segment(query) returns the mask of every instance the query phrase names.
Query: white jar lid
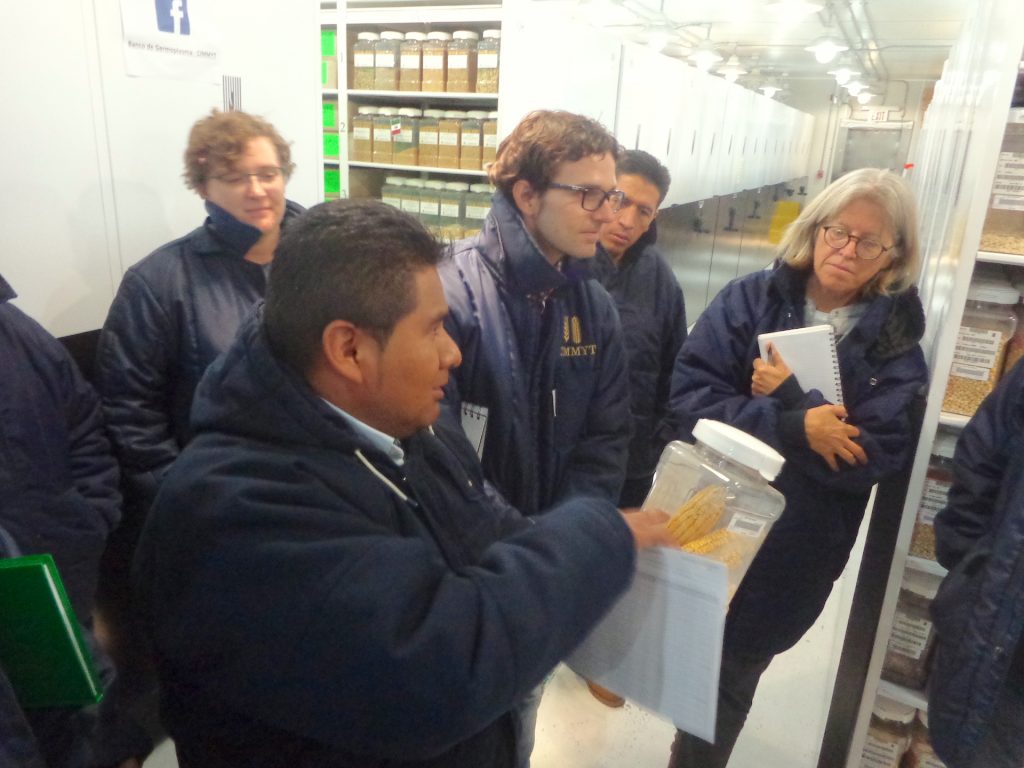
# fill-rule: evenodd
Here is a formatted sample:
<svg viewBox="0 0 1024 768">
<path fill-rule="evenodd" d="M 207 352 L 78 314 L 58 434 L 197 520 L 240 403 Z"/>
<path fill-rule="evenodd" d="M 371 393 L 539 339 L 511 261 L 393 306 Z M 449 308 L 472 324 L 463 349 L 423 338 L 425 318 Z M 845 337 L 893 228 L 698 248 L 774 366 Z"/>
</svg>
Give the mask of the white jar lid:
<svg viewBox="0 0 1024 768">
<path fill-rule="evenodd" d="M 387 30 L 380 33 L 380 39 L 385 40 L 402 40 L 406 37 L 403 32 Z"/>
<path fill-rule="evenodd" d="M 471 110 L 466 112 L 466 117 L 470 118 L 482 120 L 487 118 L 488 114 L 486 111 Z"/>
<path fill-rule="evenodd" d="M 379 113 L 379 107 L 373 106 L 361 106 L 357 108 L 357 114 L 368 115 L 375 115 Z"/>
<path fill-rule="evenodd" d="M 464 192 L 469 190 L 469 184 L 465 182 L 445 182 L 445 190 L 450 191 L 457 191 Z"/>
<path fill-rule="evenodd" d="M 738 463 L 756 471 L 767 480 L 774 480 L 783 467 L 785 461 L 784 457 L 765 443 L 743 431 L 718 421 L 700 418 L 692 431 L 696 440 L 732 459 Z"/>
<path fill-rule="evenodd" d="M 1001 282 L 984 279 L 980 281 L 972 281 L 968 291 L 968 300 L 1007 305 L 1014 305 L 1019 302 L 1021 295 L 1019 291 L 1007 282 Z"/>
<path fill-rule="evenodd" d="M 482 32 L 483 38 L 488 39 L 497 39 L 501 37 L 501 33 L 500 29 L 487 29 Z"/>
<path fill-rule="evenodd" d="M 444 190 L 446 182 L 438 180 L 426 180 L 424 184 L 426 188 L 434 190 Z"/>
<path fill-rule="evenodd" d="M 933 442 L 931 454 L 945 458 L 953 459 L 956 445 L 958 439 L 956 435 L 945 432 L 938 432 Z"/>
<path fill-rule="evenodd" d="M 420 117 L 422 113 L 420 109 L 404 107 L 398 109 L 398 115 L 405 117 Z"/>
<path fill-rule="evenodd" d="M 423 41 L 427 39 L 426 33 L 414 31 L 410 31 L 405 33 L 404 38 L 407 40 L 419 41 Z"/>
<path fill-rule="evenodd" d="M 487 117 L 490 119 L 497 119 L 499 115 L 499 111 L 491 111 L 487 113 Z"/>
<path fill-rule="evenodd" d="M 873 713 L 881 719 L 902 724 L 908 724 L 912 722 L 917 712 L 916 707 L 898 702 L 880 695 L 876 697 L 873 709 Z"/>
<path fill-rule="evenodd" d="M 470 185 L 470 191 L 476 193 L 480 193 L 493 194 L 493 189 L 490 184 L 484 183 L 475 183 Z"/>
<path fill-rule="evenodd" d="M 398 109 L 391 107 L 379 107 L 378 110 L 378 115 L 383 116 L 393 116 L 398 114 Z"/>
<path fill-rule="evenodd" d="M 427 34 L 427 40 L 436 41 L 448 41 L 452 39 L 451 33 L 440 31 L 433 31 L 428 33 Z"/>
<path fill-rule="evenodd" d="M 904 571 L 901 588 L 930 600 L 935 598 L 941 578 L 927 573 L 907 569 Z"/>
<path fill-rule="evenodd" d="M 440 118 L 444 116 L 444 111 L 437 109 L 427 109 L 423 111 L 423 117 L 436 118 Z"/>
<path fill-rule="evenodd" d="M 399 176 L 389 176 L 385 178 L 385 184 L 400 186 L 404 186 L 408 178 Z"/>
<path fill-rule="evenodd" d="M 376 33 L 372 32 L 360 32 L 357 36 L 357 40 L 374 41 L 379 40 L 380 36 Z"/>
<path fill-rule="evenodd" d="M 424 188 L 425 181 L 421 179 L 410 178 L 406 180 L 405 185 L 406 186 L 413 188 L 421 189 Z"/>
<path fill-rule="evenodd" d="M 458 30 L 453 33 L 453 38 L 459 40 L 479 40 L 479 35 L 476 31 L 468 30 Z"/>
<path fill-rule="evenodd" d="M 458 110 L 446 110 L 443 114 L 444 118 L 460 119 L 464 119 L 467 115 L 466 111 Z"/>
</svg>

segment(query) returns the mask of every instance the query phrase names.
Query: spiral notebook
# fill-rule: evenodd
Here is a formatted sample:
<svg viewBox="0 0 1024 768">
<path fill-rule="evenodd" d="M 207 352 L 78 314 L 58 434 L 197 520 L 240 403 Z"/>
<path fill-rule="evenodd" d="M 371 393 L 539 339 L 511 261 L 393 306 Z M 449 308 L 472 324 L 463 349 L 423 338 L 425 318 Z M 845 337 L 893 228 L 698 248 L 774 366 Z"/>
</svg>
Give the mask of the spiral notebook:
<svg viewBox="0 0 1024 768">
<path fill-rule="evenodd" d="M 826 400 L 834 404 L 843 404 L 843 398 L 839 364 L 834 329 L 829 323 L 796 329 L 760 334 L 758 340 L 761 358 L 768 359 L 767 347 L 770 341 L 796 377 L 801 388 L 805 391 L 816 389 L 820 391 Z"/>
</svg>

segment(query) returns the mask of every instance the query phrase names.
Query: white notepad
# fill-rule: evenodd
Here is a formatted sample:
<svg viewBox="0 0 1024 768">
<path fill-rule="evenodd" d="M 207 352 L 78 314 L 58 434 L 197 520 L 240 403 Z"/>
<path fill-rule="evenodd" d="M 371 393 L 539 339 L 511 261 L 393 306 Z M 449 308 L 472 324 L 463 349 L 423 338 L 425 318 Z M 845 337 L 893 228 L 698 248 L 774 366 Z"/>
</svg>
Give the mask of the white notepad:
<svg viewBox="0 0 1024 768">
<path fill-rule="evenodd" d="M 839 363 L 836 347 L 834 328 L 829 323 L 796 329 L 760 334 L 758 340 L 761 358 L 767 359 L 767 348 L 770 341 L 778 351 L 804 391 L 816 389 L 832 404 L 843 404 L 843 399 Z"/>
</svg>

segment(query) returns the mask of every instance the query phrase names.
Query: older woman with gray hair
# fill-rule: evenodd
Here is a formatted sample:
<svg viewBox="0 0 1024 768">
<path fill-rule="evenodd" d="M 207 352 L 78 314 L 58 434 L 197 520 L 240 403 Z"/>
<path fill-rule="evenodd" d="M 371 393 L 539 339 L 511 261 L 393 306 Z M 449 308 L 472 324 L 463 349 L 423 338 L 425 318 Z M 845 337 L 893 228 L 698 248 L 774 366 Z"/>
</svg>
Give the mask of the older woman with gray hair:
<svg viewBox="0 0 1024 768">
<path fill-rule="evenodd" d="M 669 768 L 725 766 L 751 705 L 759 678 L 775 655 L 793 646 L 814 623 L 849 557 L 873 484 L 905 467 L 914 450 L 909 405 L 926 384 L 927 370 L 919 342 L 924 330 L 923 310 L 913 284 L 919 265 L 916 204 L 904 180 L 886 170 L 860 169 L 833 182 L 806 207 L 784 236 L 772 268 L 736 279 L 726 286 L 702 314 L 678 355 L 674 370 L 670 404 L 686 440 L 699 417 L 721 420 L 754 435 L 783 454 L 787 462 L 774 484 L 786 497 L 786 505 L 730 604 L 724 641 L 715 744 L 678 731 Z M 804 391 L 780 354 L 759 358 L 758 334 L 827 323 L 835 329 L 844 403 L 829 403 L 818 390 Z"/>
</svg>

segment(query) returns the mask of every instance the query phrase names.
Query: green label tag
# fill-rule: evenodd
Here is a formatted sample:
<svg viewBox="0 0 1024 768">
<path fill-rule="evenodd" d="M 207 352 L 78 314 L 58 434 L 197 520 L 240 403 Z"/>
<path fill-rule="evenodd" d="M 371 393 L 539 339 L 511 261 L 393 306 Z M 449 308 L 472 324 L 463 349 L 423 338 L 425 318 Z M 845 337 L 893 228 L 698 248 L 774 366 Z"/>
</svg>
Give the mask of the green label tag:
<svg viewBox="0 0 1024 768">
<path fill-rule="evenodd" d="M 323 127 L 326 129 L 337 129 L 337 103 L 333 102 L 323 102 Z"/>
<path fill-rule="evenodd" d="M 336 29 L 332 28 L 321 28 L 321 48 L 322 56 L 336 56 Z"/>
<path fill-rule="evenodd" d="M 339 156 L 340 146 L 340 137 L 338 133 L 323 133 L 323 142 L 324 156 L 327 157 L 336 158 Z"/>
<path fill-rule="evenodd" d="M 324 168 L 324 186 L 325 194 L 340 194 L 341 174 L 340 169 L 330 168 Z"/>
</svg>

